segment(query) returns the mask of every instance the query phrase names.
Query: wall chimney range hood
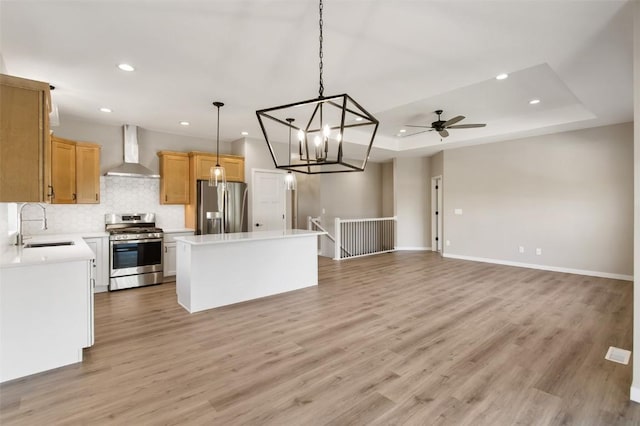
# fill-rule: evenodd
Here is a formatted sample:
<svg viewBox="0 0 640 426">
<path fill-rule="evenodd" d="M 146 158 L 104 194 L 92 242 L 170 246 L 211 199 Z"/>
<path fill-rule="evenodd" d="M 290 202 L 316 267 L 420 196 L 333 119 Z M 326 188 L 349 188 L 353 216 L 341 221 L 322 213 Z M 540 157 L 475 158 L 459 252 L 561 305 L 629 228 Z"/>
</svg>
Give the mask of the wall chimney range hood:
<svg viewBox="0 0 640 426">
<path fill-rule="evenodd" d="M 120 176 L 127 177 L 150 178 L 159 178 L 160 176 L 139 163 L 138 141 L 137 132 L 137 126 L 131 125 L 123 125 L 124 145 L 124 163 L 108 171 L 104 176 Z"/>
</svg>

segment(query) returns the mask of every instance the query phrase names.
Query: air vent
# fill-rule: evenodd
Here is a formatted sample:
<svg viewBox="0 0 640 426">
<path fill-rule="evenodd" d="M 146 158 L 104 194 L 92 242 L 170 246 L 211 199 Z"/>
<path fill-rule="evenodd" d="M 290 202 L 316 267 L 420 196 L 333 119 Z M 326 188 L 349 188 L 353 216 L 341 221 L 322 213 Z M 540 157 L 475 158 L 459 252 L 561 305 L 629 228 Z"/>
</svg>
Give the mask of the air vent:
<svg viewBox="0 0 640 426">
<path fill-rule="evenodd" d="M 630 359 L 631 351 L 626 350 L 614 347 L 610 347 L 606 354 L 605 359 L 618 363 L 627 365 Z"/>
</svg>

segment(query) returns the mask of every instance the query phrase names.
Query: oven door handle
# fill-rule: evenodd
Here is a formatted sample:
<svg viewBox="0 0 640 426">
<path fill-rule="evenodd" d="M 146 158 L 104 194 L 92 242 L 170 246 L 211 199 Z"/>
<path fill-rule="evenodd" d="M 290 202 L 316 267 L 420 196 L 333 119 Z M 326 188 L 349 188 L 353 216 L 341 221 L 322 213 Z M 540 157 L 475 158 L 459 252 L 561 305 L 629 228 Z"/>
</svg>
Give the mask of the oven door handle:
<svg viewBox="0 0 640 426">
<path fill-rule="evenodd" d="M 161 242 L 163 241 L 162 237 L 157 239 L 151 239 L 131 240 L 125 240 L 111 241 L 111 242 L 114 246 L 123 244 L 142 243 Z"/>
</svg>

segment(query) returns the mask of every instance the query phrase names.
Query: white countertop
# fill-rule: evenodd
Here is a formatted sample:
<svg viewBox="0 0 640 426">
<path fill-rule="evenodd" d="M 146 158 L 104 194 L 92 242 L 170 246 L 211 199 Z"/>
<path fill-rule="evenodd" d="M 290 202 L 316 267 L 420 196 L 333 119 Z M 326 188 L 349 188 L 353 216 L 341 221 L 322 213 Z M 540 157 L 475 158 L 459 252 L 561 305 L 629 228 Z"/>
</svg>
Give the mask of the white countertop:
<svg viewBox="0 0 640 426">
<path fill-rule="evenodd" d="M 209 245 L 214 244 L 237 243 L 250 241 L 263 240 L 280 239 L 324 235 L 325 232 L 294 229 L 293 230 L 277 231 L 261 231 L 221 234 L 213 234 L 179 237 L 175 237 L 175 240 L 192 245 Z"/>
<path fill-rule="evenodd" d="M 95 257 L 93 252 L 83 239 L 85 234 L 64 234 L 62 235 L 38 235 L 25 240 L 26 244 L 33 243 L 73 241 L 74 245 L 36 248 L 25 248 L 12 245 L 8 246 L 4 246 L 0 248 L 0 268 L 19 267 L 24 266 L 66 262 L 84 260 L 89 260 Z"/>
<path fill-rule="evenodd" d="M 168 233 L 186 233 L 191 232 L 189 233 L 194 233 L 195 231 L 194 229 L 184 228 L 174 228 L 164 229 L 163 227 L 163 233 L 167 234 Z"/>
</svg>

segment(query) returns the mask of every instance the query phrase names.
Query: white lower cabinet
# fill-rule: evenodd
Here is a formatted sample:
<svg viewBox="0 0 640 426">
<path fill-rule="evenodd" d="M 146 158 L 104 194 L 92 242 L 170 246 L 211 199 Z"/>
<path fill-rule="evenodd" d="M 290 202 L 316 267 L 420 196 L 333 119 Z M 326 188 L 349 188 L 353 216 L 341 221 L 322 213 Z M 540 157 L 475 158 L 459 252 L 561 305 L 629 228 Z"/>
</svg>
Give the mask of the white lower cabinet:
<svg viewBox="0 0 640 426">
<path fill-rule="evenodd" d="M 176 244 L 175 237 L 190 236 L 194 235 L 194 231 L 184 232 L 186 231 L 174 232 L 165 232 L 164 234 L 163 263 L 163 273 L 164 281 L 174 281 L 176 274 Z"/>
<path fill-rule="evenodd" d="M 54 263 L 31 264 L 24 266 L 8 267 L 0 270 L 2 284 L 0 288 L 0 367 L 0 382 L 11 380 L 82 361 L 83 357 L 83 349 L 94 344 L 93 325 L 94 314 L 93 295 L 90 285 L 93 266 L 91 261 L 83 259 Z"/>
<path fill-rule="evenodd" d="M 108 237 L 93 237 L 91 238 L 84 238 L 84 240 L 94 253 L 96 257 L 92 264 L 93 270 L 92 276 L 94 280 L 94 293 L 104 292 L 108 291 L 109 279 L 109 254 Z"/>
</svg>

